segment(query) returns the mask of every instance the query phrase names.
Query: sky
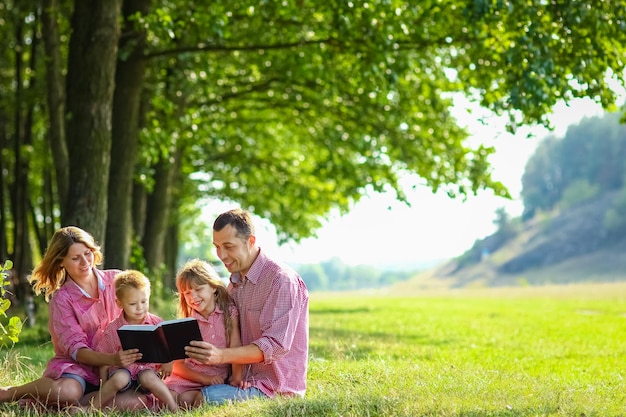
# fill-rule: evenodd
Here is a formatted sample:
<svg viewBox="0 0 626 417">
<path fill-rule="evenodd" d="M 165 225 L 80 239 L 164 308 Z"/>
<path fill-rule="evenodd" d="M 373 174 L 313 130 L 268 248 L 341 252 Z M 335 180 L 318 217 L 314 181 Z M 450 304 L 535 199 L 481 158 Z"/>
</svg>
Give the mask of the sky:
<svg viewBox="0 0 626 417">
<path fill-rule="evenodd" d="M 275 228 L 266 220 L 256 217 L 257 240 L 262 248 L 271 254 L 292 265 L 317 263 L 337 257 L 349 265 L 368 265 L 386 269 L 408 269 L 418 266 L 429 266 L 460 255 L 472 247 L 474 242 L 495 232 L 495 211 L 503 206 L 512 217 L 519 216 L 524 208 L 520 199 L 521 181 L 526 163 L 542 138 L 549 135 L 564 136 L 568 126 L 577 124 L 585 117 L 603 115 L 601 107 L 589 99 L 575 99 L 567 105 L 558 104 L 550 118 L 555 130 L 549 131 L 542 127 L 522 128 L 514 135 L 506 133 L 504 119 L 489 115 L 487 111 L 474 109 L 470 116 L 465 109 L 471 104 L 461 99 L 455 107 L 455 113 L 460 123 L 468 128 L 471 134 L 470 143 L 482 143 L 492 145 L 497 149 L 490 159 L 493 169 L 493 178 L 503 183 L 509 190 L 513 200 L 497 197 L 486 190 L 465 200 L 449 198 L 446 194 L 434 194 L 427 187 L 406 191 L 411 207 L 398 201 L 392 193 L 379 194 L 375 193 L 364 197 L 346 214 L 331 213 L 317 232 L 317 237 L 306 239 L 297 244 L 277 245 Z M 209 203 L 207 213 L 213 216 L 237 205 L 221 202 Z M 488 124 L 477 123 L 478 116 L 488 117 Z"/>
</svg>

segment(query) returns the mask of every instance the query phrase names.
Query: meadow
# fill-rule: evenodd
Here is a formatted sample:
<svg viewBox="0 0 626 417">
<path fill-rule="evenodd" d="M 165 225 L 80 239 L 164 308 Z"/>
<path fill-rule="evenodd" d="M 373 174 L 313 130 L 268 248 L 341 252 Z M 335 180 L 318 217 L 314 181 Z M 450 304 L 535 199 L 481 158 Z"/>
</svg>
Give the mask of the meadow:
<svg viewBox="0 0 626 417">
<path fill-rule="evenodd" d="M 225 417 L 332 416 L 460 416 L 467 417 L 562 416 L 593 417 L 626 416 L 625 350 L 626 320 L 626 283 L 584 285 L 455 290 L 375 291 L 364 293 L 312 294 L 310 309 L 310 361 L 307 396 L 302 399 L 258 400 L 218 407 L 206 406 L 180 415 Z M 28 343 L 28 333 L 24 341 L 11 350 L 0 351 L 0 386 L 27 381 L 39 375 L 51 351 L 50 344 L 39 345 Z M 13 405 L 0 405 L 0 416 L 33 416 Z"/>
</svg>

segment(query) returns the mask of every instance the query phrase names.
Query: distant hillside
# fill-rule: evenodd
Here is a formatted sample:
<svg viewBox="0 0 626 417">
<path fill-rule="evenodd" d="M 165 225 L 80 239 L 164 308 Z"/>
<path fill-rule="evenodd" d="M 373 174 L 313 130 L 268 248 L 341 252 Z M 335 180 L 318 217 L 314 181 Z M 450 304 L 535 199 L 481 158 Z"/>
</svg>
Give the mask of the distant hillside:
<svg viewBox="0 0 626 417">
<path fill-rule="evenodd" d="M 626 281 L 626 234 L 607 229 L 605 219 L 621 194 L 614 192 L 569 208 L 542 215 L 517 227 L 515 231 L 504 234 L 499 232 L 476 242 L 472 248 L 461 256 L 423 273 L 412 280 L 398 285 L 429 288 L 436 287 L 506 286 L 594 282 Z"/>
</svg>

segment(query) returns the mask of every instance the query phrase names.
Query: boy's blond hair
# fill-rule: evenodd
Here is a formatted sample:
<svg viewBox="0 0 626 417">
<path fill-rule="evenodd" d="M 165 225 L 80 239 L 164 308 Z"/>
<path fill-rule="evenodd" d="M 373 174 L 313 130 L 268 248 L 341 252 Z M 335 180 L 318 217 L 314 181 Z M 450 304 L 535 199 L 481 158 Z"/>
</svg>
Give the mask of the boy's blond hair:
<svg viewBox="0 0 626 417">
<path fill-rule="evenodd" d="M 142 273 L 136 270 L 126 270 L 115 274 L 115 292 L 118 300 L 122 298 L 126 290 L 130 288 L 141 290 L 146 290 L 149 295 L 151 286 L 149 279 Z"/>
</svg>

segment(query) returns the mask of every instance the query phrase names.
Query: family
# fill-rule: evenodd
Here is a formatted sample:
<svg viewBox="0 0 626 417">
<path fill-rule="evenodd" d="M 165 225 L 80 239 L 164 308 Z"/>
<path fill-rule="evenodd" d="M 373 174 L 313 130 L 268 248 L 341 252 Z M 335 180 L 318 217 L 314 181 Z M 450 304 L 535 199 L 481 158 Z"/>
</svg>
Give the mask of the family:
<svg viewBox="0 0 626 417">
<path fill-rule="evenodd" d="M 104 261 L 100 248 L 88 232 L 73 226 L 61 228 L 55 232 L 40 263 L 34 268 L 31 279 L 36 294 L 43 293 L 49 304 L 49 327 L 55 356 L 49 361 L 42 377 L 20 386 L 0 387 L 0 403 L 18 401 L 25 407 L 55 407 L 73 410 L 105 409 L 132 410 L 146 409 L 175 411 L 199 406 L 206 403 L 218 404 L 255 398 L 272 398 L 278 396 L 305 396 L 309 335 L 308 290 L 296 271 L 271 259 L 258 245 L 250 213 L 240 208 L 221 213 L 213 223 L 213 242 L 218 256 L 230 273 L 230 281 L 227 287 L 209 263 L 196 259 L 188 262 L 177 272 L 176 283 L 179 299 L 179 316 L 197 318 L 203 340 L 193 341 L 185 349 L 188 358 L 163 364 L 137 362 L 143 356 L 136 349 L 122 350 L 116 330 L 124 324 L 156 324 L 163 319 L 149 312 L 150 281 L 139 271 L 102 270 L 95 267 Z"/>
</svg>

